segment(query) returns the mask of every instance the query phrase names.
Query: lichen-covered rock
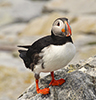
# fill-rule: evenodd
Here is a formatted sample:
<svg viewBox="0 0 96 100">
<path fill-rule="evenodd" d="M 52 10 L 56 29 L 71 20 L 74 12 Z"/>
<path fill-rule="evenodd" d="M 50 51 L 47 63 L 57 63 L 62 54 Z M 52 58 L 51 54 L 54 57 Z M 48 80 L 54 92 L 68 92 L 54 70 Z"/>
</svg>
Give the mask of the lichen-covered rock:
<svg viewBox="0 0 96 100">
<path fill-rule="evenodd" d="M 48 95 L 44 95 L 38 94 L 36 92 L 35 83 L 30 86 L 18 99 L 19 100 L 96 100 L 96 76 L 93 76 L 96 74 L 90 75 L 91 71 L 95 73 L 96 73 L 96 69 L 92 70 L 92 68 L 96 68 L 96 56 L 90 58 L 84 62 L 82 62 L 76 65 L 72 65 L 68 67 L 61 70 L 55 72 L 55 77 L 56 79 L 63 78 L 67 81 L 62 85 L 60 86 L 51 86 L 49 87 L 48 84 L 49 84 L 51 80 L 51 76 L 49 75 L 41 79 L 40 80 L 40 88 L 48 87 L 51 88 L 50 89 L 50 93 Z M 86 68 L 86 70 L 89 70 L 90 68 L 90 73 L 84 72 L 82 69 L 82 68 Z M 69 73 L 70 69 L 72 72 L 72 68 L 74 69 L 73 72 Z"/>
<path fill-rule="evenodd" d="M 68 66 L 66 68 L 67 73 L 68 73 L 72 72 L 76 70 L 77 71 L 81 71 L 85 73 L 90 75 L 91 76 L 96 77 L 96 56 L 94 56 L 87 59 L 88 60 L 84 60 L 78 61 L 80 62 L 75 65 L 71 64 Z M 65 68 L 64 67 L 64 69 L 65 69 Z"/>
<path fill-rule="evenodd" d="M 85 61 L 81 63 L 80 62 L 80 66 L 82 66 L 82 68 L 78 70 L 81 71 L 90 75 L 96 77 L 96 56 L 93 57 L 91 57 Z"/>
</svg>

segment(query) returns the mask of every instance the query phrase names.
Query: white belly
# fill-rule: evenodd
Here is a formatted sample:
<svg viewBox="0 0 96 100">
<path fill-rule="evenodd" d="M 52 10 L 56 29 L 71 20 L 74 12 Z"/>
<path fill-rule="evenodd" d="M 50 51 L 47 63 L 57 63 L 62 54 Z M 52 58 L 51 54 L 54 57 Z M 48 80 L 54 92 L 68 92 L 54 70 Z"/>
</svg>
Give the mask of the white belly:
<svg viewBox="0 0 96 100">
<path fill-rule="evenodd" d="M 74 44 L 70 43 L 67 43 L 61 46 L 59 46 L 55 45 L 57 46 L 52 45 L 43 49 L 41 54 L 39 55 L 43 56 L 44 68 L 43 70 L 41 66 L 40 68 L 40 64 L 39 66 L 35 66 L 37 67 L 35 71 L 38 70 L 36 71 L 43 72 L 49 72 L 57 70 L 64 67 L 65 66 L 71 61 L 75 54 L 76 50 Z"/>
</svg>

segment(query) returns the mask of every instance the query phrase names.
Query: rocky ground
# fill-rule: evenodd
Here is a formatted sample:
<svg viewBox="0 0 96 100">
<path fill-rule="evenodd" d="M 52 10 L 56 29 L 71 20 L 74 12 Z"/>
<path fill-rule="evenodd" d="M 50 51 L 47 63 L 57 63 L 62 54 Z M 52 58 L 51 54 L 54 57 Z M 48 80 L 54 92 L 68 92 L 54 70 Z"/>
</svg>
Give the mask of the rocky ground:
<svg viewBox="0 0 96 100">
<path fill-rule="evenodd" d="M 40 80 L 39 85 L 40 83 L 40 88 L 48 87 L 50 88 L 50 93 L 47 95 L 37 94 L 36 91 L 35 83 L 33 84 L 22 94 L 21 95 L 18 99 L 19 100 L 43 100 L 41 99 L 46 100 L 96 100 L 96 56 L 92 57 L 91 57 L 85 61 L 78 63 L 75 65 L 66 66 L 66 68 L 64 68 L 61 70 L 55 72 L 55 77 L 56 79 L 63 78 L 67 81 L 62 85 L 60 86 L 51 86 L 49 87 L 49 84 L 51 80 L 51 75 L 49 75 L 41 79 Z"/>
<path fill-rule="evenodd" d="M 0 0 L 0 70 L 2 71 L 0 74 L 0 83 L 2 87 L 2 89 L 0 86 L 0 100 L 11 100 L 16 99 L 18 95 L 27 88 L 32 81 L 33 83 L 33 77 L 32 73 L 30 76 L 30 71 L 25 68 L 24 69 L 24 65 L 22 61 L 18 56 L 19 55 L 17 51 L 18 50 L 17 45 L 30 44 L 34 41 L 43 36 L 50 34 L 51 27 L 54 20 L 59 17 L 68 17 L 68 20 L 69 18 L 72 29 L 72 33 L 73 33 L 72 37 L 77 50 L 76 56 L 74 58 L 70 63 L 71 64 L 76 64 L 78 61 L 86 59 L 96 54 L 96 10 L 95 12 L 96 6 L 96 1 L 94 0 L 88 0 L 90 1 L 84 0 L 77 1 L 75 0 L 49 0 L 27 0 Z M 28 77 L 28 82 L 24 82 Z M 27 77 L 25 80 L 24 77 Z"/>
</svg>

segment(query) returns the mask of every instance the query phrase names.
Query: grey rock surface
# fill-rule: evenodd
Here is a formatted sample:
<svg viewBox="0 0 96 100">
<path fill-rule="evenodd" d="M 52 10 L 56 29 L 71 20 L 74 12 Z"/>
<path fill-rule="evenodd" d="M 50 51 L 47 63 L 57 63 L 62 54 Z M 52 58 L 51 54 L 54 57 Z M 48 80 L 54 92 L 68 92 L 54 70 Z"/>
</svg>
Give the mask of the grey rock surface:
<svg viewBox="0 0 96 100">
<path fill-rule="evenodd" d="M 3 25 L 10 24 L 8 23 L 22 22 L 26 22 L 30 20 L 32 18 L 39 16 L 41 14 L 43 5 L 45 4 L 45 1 L 40 2 L 40 1 L 35 2 L 30 0 L 0 0 L 0 27 Z"/>
<path fill-rule="evenodd" d="M 51 80 L 51 76 L 50 75 L 46 76 L 45 77 L 40 79 L 40 88 L 43 88 L 48 87 L 50 88 L 50 93 L 47 95 L 45 95 L 37 94 L 36 91 L 35 83 L 33 84 L 22 94 L 21 95 L 18 99 L 19 100 L 96 100 L 96 76 L 94 74 L 90 74 L 92 70 L 93 73 L 92 67 L 93 69 L 94 67 L 94 73 L 96 73 L 96 56 L 92 57 L 89 58 L 89 59 L 84 62 L 84 61 L 79 63 L 75 65 L 66 66 L 68 67 L 66 68 L 61 69 L 63 70 L 59 70 L 55 72 L 55 79 L 64 78 L 66 81 L 63 85 L 59 86 L 51 86 L 49 87 L 48 84 L 49 84 Z M 85 72 L 81 69 L 84 68 L 87 70 L 86 72 Z M 85 73 L 89 70 L 90 70 L 90 73 Z"/>
<path fill-rule="evenodd" d="M 95 15 L 96 13 L 96 9 L 95 11 L 96 7 L 96 1 L 94 0 L 88 0 L 90 1 L 84 0 L 80 0 L 79 2 L 76 0 L 51 0 L 51 1 L 47 3 L 44 7 L 43 12 L 50 12 L 57 11 L 62 12 L 66 14 L 81 15 L 87 14 L 88 15 L 92 14 Z"/>
</svg>

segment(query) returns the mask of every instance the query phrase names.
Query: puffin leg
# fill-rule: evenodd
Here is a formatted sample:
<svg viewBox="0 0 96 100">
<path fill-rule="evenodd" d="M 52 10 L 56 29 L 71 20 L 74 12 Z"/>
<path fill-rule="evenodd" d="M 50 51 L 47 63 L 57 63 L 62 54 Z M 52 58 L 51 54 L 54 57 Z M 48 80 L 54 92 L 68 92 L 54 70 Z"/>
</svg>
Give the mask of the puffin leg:
<svg viewBox="0 0 96 100">
<path fill-rule="evenodd" d="M 35 74 L 36 82 L 36 89 L 37 93 L 40 93 L 45 95 L 50 93 L 48 92 L 50 91 L 49 88 L 40 89 L 39 86 L 38 82 L 39 84 L 39 75 L 37 74 Z"/>
<path fill-rule="evenodd" d="M 52 70 L 51 75 L 52 79 L 50 83 L 49 82 L 49 86 L 52 85 L 53 86 L 57 86 L 61 85 L 66 81 L 63 79 L 55 80 L 54 77 L 54 72 Z"/>
</svg>

